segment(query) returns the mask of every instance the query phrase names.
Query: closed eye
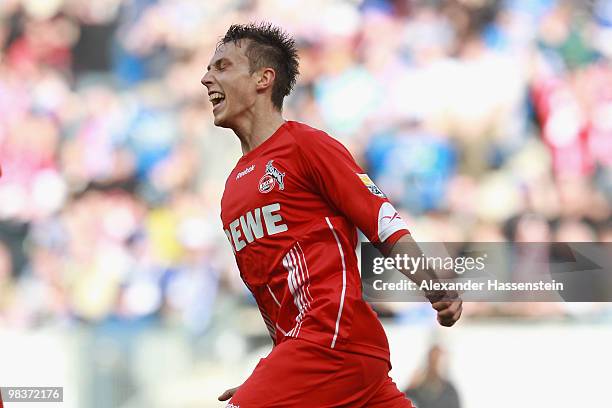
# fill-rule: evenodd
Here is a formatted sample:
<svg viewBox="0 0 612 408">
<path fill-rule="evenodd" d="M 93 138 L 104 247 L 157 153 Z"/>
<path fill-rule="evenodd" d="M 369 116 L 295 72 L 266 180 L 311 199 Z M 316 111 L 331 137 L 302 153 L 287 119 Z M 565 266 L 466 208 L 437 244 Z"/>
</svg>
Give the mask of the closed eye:
<svg viewBox="0 0 612 408">
<path fill-rule="evenodd" d="M 213 63 L 212 66 L 216 71 L 222 71 L 226 69 L 230 64 L 230 62 L 225 58 L 221 58 Z M 208 72 L 209 70 L 210 72 L 211 66 L 210 64 L 207 68 Z"/>
</svg>

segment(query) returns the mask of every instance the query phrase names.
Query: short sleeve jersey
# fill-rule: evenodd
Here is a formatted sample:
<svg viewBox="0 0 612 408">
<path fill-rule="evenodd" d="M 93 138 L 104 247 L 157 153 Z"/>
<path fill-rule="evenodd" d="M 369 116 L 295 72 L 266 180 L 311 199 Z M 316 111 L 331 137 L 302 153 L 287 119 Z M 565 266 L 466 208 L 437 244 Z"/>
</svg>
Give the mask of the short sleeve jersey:
<svg viewBox="0 0 612 408">
<path fill-rule="evenodd" d="M 289 338 L 300 338 L 332 348 L 374 356 L 389 361 L 388 341 L 375 312 L 363 299 L 356 252 L 358 240 L 357 227 L 372 243 L 390 245 L 409 232 L 405 223 L 383 193 L 361 169 L 344 146 L 324 132 L 295 121 L 287 121 L 268 139 L 241 158 L 227 180 L 221 204 L 221 216 L 224 230 L 232 247 L 242 279 L 254 296 L 264 321 L 275 345 Z"/>
</svg>

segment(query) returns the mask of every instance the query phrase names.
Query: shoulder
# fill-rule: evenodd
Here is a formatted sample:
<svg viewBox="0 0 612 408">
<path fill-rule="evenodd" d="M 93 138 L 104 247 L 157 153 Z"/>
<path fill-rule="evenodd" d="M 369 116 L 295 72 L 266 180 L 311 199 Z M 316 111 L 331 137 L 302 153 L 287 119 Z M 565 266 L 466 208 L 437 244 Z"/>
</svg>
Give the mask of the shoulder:
<svg viewBox="0 0 612 408">
<path fill-rule="evenodd" d="M 327 139 L 327 138 L 332 139 L 327 133 L 319 129 L 315 128 L 303 123 L 295 121 L 287 121 L 287 130 L 297 144 L 301 145 L 310 142 L 315 142 Z"/>
<path fill-rule="evenodd" d="M 317 129 L 303 123 L 294 121 L 287 121 L 287 129 L 299 149 L 305 152 L 320 153 L 330 150 L 339 150 L 346 151 L 346 148 L 337 140 L 324 131 L 319 129 Z"/>
</svg>

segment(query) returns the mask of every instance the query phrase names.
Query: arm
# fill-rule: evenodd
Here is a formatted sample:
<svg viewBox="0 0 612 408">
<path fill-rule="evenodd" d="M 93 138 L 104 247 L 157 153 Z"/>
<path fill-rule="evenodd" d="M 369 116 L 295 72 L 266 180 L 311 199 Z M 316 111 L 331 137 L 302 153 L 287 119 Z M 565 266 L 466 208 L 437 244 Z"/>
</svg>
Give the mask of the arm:
<svg viewBox="0 0 612 408">
<path fill-rule="evenodd" d="M 384 194 L 356 163 L 346 148 L 323 132 L 314 132 L 306 139 L 295 139 L 302 153 L 303 171 L 311 181 L 313 189 L 319 192 L 333 207 L 337 209 L 356 225 L 381 252 L 385 256 L 403 255 L 405 250 L 410 248 L 413 253 L 407 256 L 419 257 L 421 252 L 409 233 L 408 227 Z M 438 321 L 445 326 L 452 326 L 461 315 L 462 303 L 456 293 L 426 293 L 434 309 L 438 311 Z M 434 272 L 423 270 L 407 277 L 418 283 L 425 279 L 437 278 Z M 403 243 L 412 245 L 399 245 Z"/>
<path fill-rule="evenodd" d="M 460 317 L 462 312 L 462 301 L 457 292 L 443 291 L 431 291 L 424 294 L 437 312 L 437 320 L 443 326 L 449 327 L 455 324 Z M 398 255 L 402 256 L 406 255 L 410 257 L 420 257 L 422 252 L 410 234 L 405 234 L 390 248 L 383 248 L 382 251 L 385 256 L 394 257 Z M 440 278 L 435 271 L 428 269 L 420 269 L 412 273 L 403 273 L 410 279 L 418 285 L 425 280 L 439 280 Z"/>
</svg>

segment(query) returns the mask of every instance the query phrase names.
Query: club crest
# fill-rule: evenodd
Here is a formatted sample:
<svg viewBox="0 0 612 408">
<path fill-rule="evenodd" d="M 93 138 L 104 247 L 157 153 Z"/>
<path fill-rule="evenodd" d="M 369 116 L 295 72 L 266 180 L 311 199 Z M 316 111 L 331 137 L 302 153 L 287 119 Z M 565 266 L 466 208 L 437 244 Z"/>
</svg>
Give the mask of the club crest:
<svg viewBox="0 0 612 408">
<path fill-rule="evenodd" d="M 265 175 L 260 179 L 259 184 L 259 191 L 262 193 L 267 193 L 273 190 L 273 189 L 277 183 L 280 190 L 284 190 L 284 181 L 285 173 L 279 171 L 273 164 L 274 160 L 270 160 L 266 165 Z"/>
</svg>

